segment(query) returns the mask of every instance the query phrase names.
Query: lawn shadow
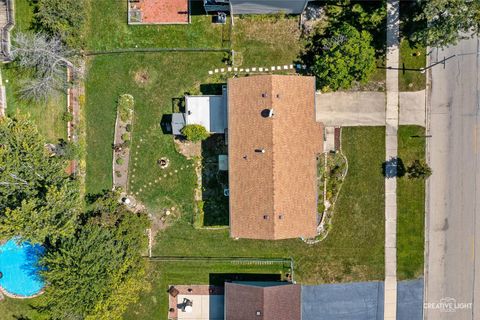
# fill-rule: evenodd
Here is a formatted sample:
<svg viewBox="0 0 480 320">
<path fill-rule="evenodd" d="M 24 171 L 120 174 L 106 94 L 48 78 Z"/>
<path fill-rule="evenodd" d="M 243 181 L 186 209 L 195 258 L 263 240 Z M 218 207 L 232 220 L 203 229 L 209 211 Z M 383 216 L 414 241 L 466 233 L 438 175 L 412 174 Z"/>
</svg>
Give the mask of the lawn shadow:
<svg viewBox="0 0 480 320">
<path fill-rule="evenodd" d="M 204 212 L 204 226 L 224 226 L 229 224 L 229 196 L 225 194 L 225 190 L 228 189 L 228 171 L 220 164 L 219 155 L 227 155 L 228 151 L 225 142 L 225 136 L 222 134 L 214 134 L 202 142 L 202 198 L 204 202 L 203 208 Z"/>
<path fill-rule="evenodd" d="M 398 158 L 392 157 L 390 160 L 386 161 L 382 164 L 382 174 L 387 178 L 402 177 L 405 175 L 406 171 L 402 158 Z"/>
<path fill-rule="evenodd" d="M 223 91 L 222 89 L 224 85 L 225 87 L 226 85 L 226 83 L 213 83 L 209 84 L 201 84 L 200 87 L 200 91 L 202 95 L 222 95 Z"/>
<path fill-rule="evenodd" d="M 282 274 L 270 274 L 248 273 L 209 273 L 209 284 L 212 285 L 224 287 L 225 282 L 242 281 L 252 281 L 273 282 L 282 282 Z"/>
</svg>

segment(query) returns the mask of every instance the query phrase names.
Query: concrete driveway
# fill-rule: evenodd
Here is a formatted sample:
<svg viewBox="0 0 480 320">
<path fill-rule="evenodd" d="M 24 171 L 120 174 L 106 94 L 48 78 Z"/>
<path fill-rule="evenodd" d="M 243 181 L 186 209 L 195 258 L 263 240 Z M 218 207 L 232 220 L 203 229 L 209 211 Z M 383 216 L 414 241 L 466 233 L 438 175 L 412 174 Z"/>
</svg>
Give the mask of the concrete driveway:
<svg viewBox="0 0 480 320">
<path fill-rule="evenodd" d="M 386 117 L 386 97 L 384 92 L 337 92 L 333 93 L 317 93 L 316 98 L 316 121 L 324 123 L 325 126 L 384 126 Z M 399 119 L 401 125 L 408 125 L 406 124 L 425 126 L 425 90 L 414 92 L 401 92 L 399 95 L 400 112 Z"/>
<path fill-rule="evenodd" d="M 384 320 L 384 281 L 374 281 L 372 282 L 342 283 L 338 284 L 329 284 L 309 286 L 308 285 L 302 286 L 302 320 Z M 418 279 L 409 281 L 399 281 L 397 287 L 397 320 L 422 320 L 423 316 L 423 279 Z"/>
</svg>

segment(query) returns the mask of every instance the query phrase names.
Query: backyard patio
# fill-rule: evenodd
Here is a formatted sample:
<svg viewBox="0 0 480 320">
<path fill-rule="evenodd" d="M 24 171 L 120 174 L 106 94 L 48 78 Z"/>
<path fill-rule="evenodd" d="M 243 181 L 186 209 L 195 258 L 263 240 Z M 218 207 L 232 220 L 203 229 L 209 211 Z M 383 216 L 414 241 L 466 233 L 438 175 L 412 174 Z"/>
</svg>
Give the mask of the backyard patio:
<svg viewBox="0 0 480 320">
<path fill-rule="evenodd" d="M 129 0 L 128 9 L 128 24 L 184 24 L 189 23 L 189 0 Z"/>
<path fill-rule="evenodd" d="M 224 288 L 222 287 L 209 285 L 178 285 L 178 286 L 169 286 L 169 306 L 168 319 L 179 319 L 214 320 L 224 319 Z"/>
</svg>

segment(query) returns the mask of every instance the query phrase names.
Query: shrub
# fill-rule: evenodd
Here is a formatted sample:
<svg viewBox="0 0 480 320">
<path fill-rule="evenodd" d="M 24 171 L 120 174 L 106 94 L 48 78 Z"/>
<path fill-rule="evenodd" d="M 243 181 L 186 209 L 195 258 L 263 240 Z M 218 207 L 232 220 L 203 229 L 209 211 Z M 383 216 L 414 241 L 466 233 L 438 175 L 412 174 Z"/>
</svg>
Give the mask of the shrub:
<svg viewBox="0 0 480 320">
<path fill-rule="evenodd" d="M 131 124 L 127 124 L 125 128 L 127 132 L 131 132 L 132 130 L 132 125 Z"/>
<path fill-rule="evenodd" d="M 117 157 L 116 162 L 118 165 L 123 165 L 124 163 L 124 159 L 122 158 L 118 158 Z"/>
<path fill-rule="evenodd" d="M 115 170 L 115 173 L 116 177 L 120 178 L 122 176 L 121 172 L 117 170 L 116 172 Z"/>
<path fill-rule="evenodd" d="M 134 99 L 132 95 L 128 94 L 124 94 L 120 96 L 119 95 L 117 106 L 117 108 L 121 121 L 126 122 L 130 119 L 133 112 L 134 103 Z"/>
<path fill-rule="evenodd" d="M 410 178 L 425 179 L 429 177 L 432 173 L 431 169 L 425 161 L 421 160 L 414 160 L 407 169 L 408 177 Z"/>
<path fill-rule="evenodd" d="M 193 125 L 186 125 L 181 131 L 183 135 L 187 138 L 187 140 L 194 142 L 198 142 L 207 139 L 210 135 L 210 134 L 206 129 L 206 128 L 201 125 L 195 125 L 197 124 Z"/>
<path fill-rule="evenodd" d="M 121 135 L 121 139 L 124 141 L 128 141 L 130 140 L 130 136 L 129 133 L 125 133 Z"/>
<path fill-rule="evenodd" d="M 62 120 L 66 122 L 69 122 L 73 121 L 73 116 L 70 112 L 66 111 L 62 114 Z"/>
<path fill-rule="evenodd" d="M 127 140 L 123 142 L 121 146 L 123 147 L 121 148 L 129 148 L 131 144 L 130 140 Z"/>
</svg>

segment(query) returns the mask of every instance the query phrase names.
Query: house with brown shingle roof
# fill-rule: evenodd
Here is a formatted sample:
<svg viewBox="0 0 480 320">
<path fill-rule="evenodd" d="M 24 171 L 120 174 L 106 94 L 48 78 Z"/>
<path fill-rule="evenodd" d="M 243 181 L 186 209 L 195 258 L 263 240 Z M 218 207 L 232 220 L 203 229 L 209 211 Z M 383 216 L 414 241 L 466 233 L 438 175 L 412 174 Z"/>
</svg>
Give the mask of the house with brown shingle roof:
<svg viewBox="0 0 480 320">
<path fill-rule="evenodd" d="M 296 284 L 284 283 L 252 282 L 238 282 L 228 283 L 225 283 L 225 320 L 243 320 L 247 319 L 264 320 L 301 320 L 301 286 Z"/>
<path fill-rule="evenodd" d="M 267 239 L 306 238 L 315 237 L 318 222 L 317 205 L 318 196 L 317 185 L 317 155 L 323 152 L 323 129 L 320 123 L 316 122 L 315 113 L 315 77 L 280 75 L 259 75 L 228 80 L 228 135 L 230 235 L 235 238 Z"/>
</svg>

